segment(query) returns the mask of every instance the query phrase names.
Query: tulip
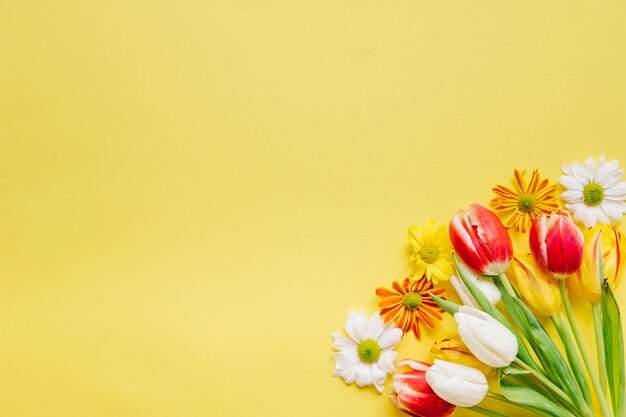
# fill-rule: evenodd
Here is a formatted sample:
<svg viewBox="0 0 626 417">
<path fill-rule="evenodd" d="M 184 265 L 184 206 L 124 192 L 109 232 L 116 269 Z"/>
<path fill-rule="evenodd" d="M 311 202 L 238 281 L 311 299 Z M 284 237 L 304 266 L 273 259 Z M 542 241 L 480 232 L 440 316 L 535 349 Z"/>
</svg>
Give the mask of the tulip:
<svg viewBox="0 0 626 417">
<path fill-rule="evenodd" d="M 566 279 L 580 268 L 583 256 L 584 237 L 582 233 L 575 225 L 568 212 L 559 210 L 552 213 L 549 220 L 542 214 L 535 219 L 531 227 L 529 239 L 530 247 L 533 258 L 541 270 L 558 279 Z"/>
<path fill-rule="evenodd" d="M 458 312 L 454 314 L 454 318 L 458 326 L 458 331 L 462 340 L 470 350 L 479 360 L 488 365 L 495 368 L 507 367 L 516 357 L 518 350 L 518 340 L 512 332 L 490 315 L 471 307 L 461 306 Z"/>
<path fill-rule="evenodd" d="M 441 398 L 436 394 L 426 380 L 425 375 L 430 365 L 421 362 L 409 360 L 400 360 L 396 366 L 396 373 L 393 377 L 392 390 L 390 398 L 394 405 L 400 410 L 410 415 L 420 417 L 448 417 L 455 411 L 456 406 Z"/>
<path fill-rule="evenodd" d="M 464 365 L 435 359 L 434 364 L 426 372 L 426 380 L 435 393 L 443 399 L 457 406 L 466 407 L 471 407 L 476 405 L 483 400 L 489 388 L 485 375 L 478 370 Z"/>
<path fill-rule="evenodd" d="M 495 213 L 480 204 L 471 204 L 468 210 L 459 210 L 450 222 L 449 229 L 450 238 L 455 250 L 465 263 L 481 275 L 498 275 L 504 272 L 510 263 L 513 253 L 512 241 L 505 228 Z"/>
<path fill-rule="evenodd" d="M 495 305 L 501 300 L 501 294 L 499 290 L 492 280 L 487 278 L 484 279 L 479 277 L 469 268 L 460 265 L 469 278 L 487 298 L 491 305 Z M 461 299 L 464 305 L 479 308 L 478 304 L 469 290 L 462 280 L 453 274 L 449 280 Z"/>
<path fill-rule="evenodd" d="M 538 315 L 547 317 L 555 315 L 560 310 L 561 304 L 561 299 L 558 282 L 549 276 L 545 274 L 537 267 L 530 254 L 514 256 L 507 272 L 507 275 L 511 280 L 521 297 L 531 309 Z"/>
<path fill-rule="evenodd" d="M 467 366 L 477 369 L 484 373 L 486 375 L 492 374 L 494 369 L 485 364 L 476 358 L 462 341 L 459 335 L 448 335 L 437 340 L 431 347 L 431 353 L 434 358 Z"/>
<path fill-rule="evenodd" d="M 589 229 L 584 232 L 585 239 L 583 260 L 582 265 L 577 274 L 570 279 L 570 286 L 576 294 L 592 303 L 597 304 L 601 302 L 601 292 L 600 283 L 605 277 L 598 277 L 598 254 L 596 249 L 597 243 L 601 243 L 602 255 L 605 275 L 611 288 L 616 289 L 620 281 L 623 274 L 623 268 L 621 264 L 626 256 L 626 240 L 617 225 L 598 225 Z"/>
</svg>

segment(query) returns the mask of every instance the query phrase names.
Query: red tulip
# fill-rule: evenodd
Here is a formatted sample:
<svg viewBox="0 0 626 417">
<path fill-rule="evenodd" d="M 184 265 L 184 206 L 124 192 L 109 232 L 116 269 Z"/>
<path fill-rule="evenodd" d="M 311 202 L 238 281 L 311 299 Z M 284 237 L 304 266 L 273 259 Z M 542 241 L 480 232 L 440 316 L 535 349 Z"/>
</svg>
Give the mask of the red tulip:
<svg viewBox="0 0 626 417">
<path fill-rule="evenodd" d="M 459 210 L 450 223 L 449 228 L 450 238 L 455 250 L 465 263 L 481 275 L 498 275 L 505 272 L 513 256 L 513 247 L 511 239 L 497 215 L 482 205 L 472 204 L 468 210 Z"/>
<path fill-rule="evenodd" d="M 584 238 L 582 233 L 575 225 L 568 212 L 559 210 L 552 213 L 549 220 L 543 215 L 538 216 L 533 222 L 530 232 L 530 249 L 536 264 L 545 272 L 558 279 L 565 279 L 579 270 L 583 259 Z"/>
<path fill-rule="evenodd" d="M 457 407 L 437 396 L 426 381 L 425 374 L 430 365 L 421 362 L 409 360 L 400 360 L 397 365 L 396 370 L 405 369 L 396 373 L 393 377 L 392 391 L 390 396 L 391 400 L 398 409 L 412 416 L 419 417 L 449 417 Z"/>
</svg>

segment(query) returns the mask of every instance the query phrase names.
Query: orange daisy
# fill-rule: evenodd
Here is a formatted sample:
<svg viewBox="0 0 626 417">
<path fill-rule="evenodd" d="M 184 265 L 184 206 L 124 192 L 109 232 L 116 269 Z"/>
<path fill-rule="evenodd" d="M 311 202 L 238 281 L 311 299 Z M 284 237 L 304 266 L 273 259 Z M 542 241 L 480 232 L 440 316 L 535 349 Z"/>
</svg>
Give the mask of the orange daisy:
<svg viewBox="0 0 626 417">
<path fill-rule="evenodd" d="M 393 289 L 381 288 L 376 288 L 376 295 L 383 299 L 378 305 L 382 308 L 380 313 L 386 324 L 395 320 L 397 327 L 402 329 L 404 333 L 412 331 L 419 340 L 421 336 L 420 321 L 430 328 L 436 327 L 433 319 L 442 320 L 440 313 L 444 311 L 434 302 L 429 293 L 441 297 L 446 290 L 442 288 L 433 289 L 433 283 L 424 276 L 418 280 L 413 281 L 409 278 L 405 278 L 401 283 L 395 280 L 392 284 Z"/>
<path fill-rule="evenodd" d="M 556 184 L 550 186 L 547 179 L 541 180 L 537 169 L 533 170 L 531 176 L 530 183 L 527 184 L 525 178 L 525 170 L 521 172 L 515 168 L 514 173 L 514 180 L 515 188 L 513 189 L 498 185 L 492 189 L 496 196 L 490 201 L 496 212 L 511 213 L 505 225 L 508 228 L 514 227 L 524 233 L 529 229 L 531 223 L 538 215 L 543 214 L 548 215 L 559 207 L 555 194 L 557 188 Z"/>
</svg>

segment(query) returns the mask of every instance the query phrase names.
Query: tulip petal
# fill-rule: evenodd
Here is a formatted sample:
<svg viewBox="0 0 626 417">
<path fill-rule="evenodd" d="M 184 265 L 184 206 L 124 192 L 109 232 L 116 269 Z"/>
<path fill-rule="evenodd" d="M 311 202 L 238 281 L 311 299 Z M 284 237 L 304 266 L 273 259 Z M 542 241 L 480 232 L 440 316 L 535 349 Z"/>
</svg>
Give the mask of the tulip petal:
<svg viewBox="0 0 626 417">
<path fill-rule="evenodd" d="M 497 368 L 507 366 L 514 360 L 518 350 L 518 343 L 516 337 L 504 326 L 488 314 L 470 307 L 465 306 L 461 306 L 458 312 L 454 314 L 454 318 L 458 325 L 459 334 L 463 341 L 474 355 L 481 361 L 490 366 Z"/>
<path fill-rule="evenodd" d="M 429 368 L 425 375 L 428 383 L 435 393 L 446 401 L 458 406 L 471 407 L 481 402 L 484 398 L 488 390 L 487 380 L 484 374 L 477 370 L 464 365 L 438 360 L 436 358 L 434 365 Z"/>
<path fill-rule="evenodd" d="M 450 276 L 450 282 L 456 291 L 458 296 L 462 301 L 464 305 L 469 306 L 476 308 L 479 308 L 479 306 L 467 288 L 459 278 L 454 275 Z"/>
</svg>

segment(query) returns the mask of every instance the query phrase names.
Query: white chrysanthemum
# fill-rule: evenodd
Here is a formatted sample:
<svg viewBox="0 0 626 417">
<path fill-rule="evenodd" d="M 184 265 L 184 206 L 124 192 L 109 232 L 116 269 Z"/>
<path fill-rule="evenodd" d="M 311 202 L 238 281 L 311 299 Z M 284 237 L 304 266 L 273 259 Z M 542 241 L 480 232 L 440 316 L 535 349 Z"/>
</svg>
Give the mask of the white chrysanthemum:
<svg viewBox="0 0 626 417">
<path fill-rule="evenodd" d="M 562 169 L 565 175 L 561 176 L 560 182 L 567 190 L 562 193 L 566 208 L 572 212 L 574 219 L 584 223 L 586 227 L 591 227 L 597 224 L 607 224 L 619 222 L 626 211 L 626 182 L 620 182 L 625 171 L 620 168 L 617 160 L 606 162 L 605 156 L 601 156 L 597 162 L 592 158 L 587 159 L 584 165 L 575 163 L 570 166 L 563 165 Z"/>
<path fill-rule="evenodd" d="M 342 377 L 347 384 L 355 382 L 358 386 L 375 385 L 378 391 L 382 393 L 387 374 L 393 371 L 395 361 L 398 355 L 393 349 L 399 344 L 402 334 L 402 330 L 396 327 L 394 323 L 385 324 L 379 313 L 374 313 L 369 320 L 363 309 L 358 315 L 352 310 L 345 324 L 345 330 L 349 338 L 336 332 L 331 333 L 334 339 L 333 348 L 339 351 L 333 354 L 336 364 L 333 374 L 336 377 Z"/>
</svg>

